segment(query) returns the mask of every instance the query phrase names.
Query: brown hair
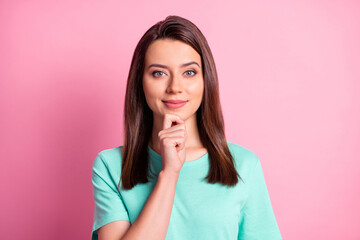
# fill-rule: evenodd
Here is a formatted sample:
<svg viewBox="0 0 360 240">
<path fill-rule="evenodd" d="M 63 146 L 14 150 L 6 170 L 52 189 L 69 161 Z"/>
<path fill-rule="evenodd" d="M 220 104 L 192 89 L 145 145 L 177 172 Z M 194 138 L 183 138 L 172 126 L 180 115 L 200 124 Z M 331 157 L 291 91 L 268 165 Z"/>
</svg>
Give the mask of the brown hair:
<svg viewBox="0 0 360 240">
<path fill-rule="evenodd" d="M 172 15 L 152 26 L 142 37 L 136 47 L 133 56 L 129 72 L 125 97 L 124 118 L 124 144 L 122 154 L 122 169 L 119 187 L 121 180 L 123 189 L 131 189 L 139 183 L 148 183 L 149 166 L 148 145 L 152 133 L 153 117 L 153 113 L 147 104 L 143 90 L 142 79 L 144 69 L 145 55 L 147 49 L 151 43 L 158 39 L 163 39 L 167 38 L 181 41 L 189 45 L 198 52 L 201 57 L 204 82 L 204 92 L 202 102 L 197 112 L 197 121 L 200 138 L 202 143 L 208 152 L 210 161 L 210 166 L 208 174 L 205 179 L 209 183 L 220 183 L 224 185 L 232 186 L 236 185 L 238 181 L 238 177 L 242 180 L 235 168 L 234 164 L 234 160 L 229 150 L 225 136 L 223 119 L 219 96 L 218 78 L 215 63 L 210 49 L 206 39 L 199 29 L 190 21 L 181 17 Z"/>
</svg>

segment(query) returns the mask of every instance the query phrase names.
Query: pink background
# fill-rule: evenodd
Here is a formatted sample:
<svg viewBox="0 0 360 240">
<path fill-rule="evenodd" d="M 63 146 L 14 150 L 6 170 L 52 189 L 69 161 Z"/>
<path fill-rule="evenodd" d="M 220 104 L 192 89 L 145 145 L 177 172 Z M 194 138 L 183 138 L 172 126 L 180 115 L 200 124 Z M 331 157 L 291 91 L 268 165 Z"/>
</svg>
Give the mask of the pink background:
<svg viewBox="0 0 360 240">
<path fill-rule="evenodd" d="M 0 126 L 1 146 L 0 185 L 2 192 L 0 200 L 0 230 L 2 239 L 90 239 L 94 205 L 90 178 L 92 162 L 99 151 L 122 145 L 122 114 L 127 74 L 134 49 L 141 36 L 153 24 L 171 14 L 180 15 L 194 22 L 206 36 L 215 57 L 220 81 L 221 98 L 226 124 L 227 139 L 252 150 L 260 157 L 278 225 L 284 238 L 293 240 L 344 239 L 360 239 L 360 125 L 360 26 L 360 1 L 208 1 L 188 1 L 169 3 L 165 1 L 137 1 L 124 3 L 111 1 L 0 1 Z"/>
</svg>

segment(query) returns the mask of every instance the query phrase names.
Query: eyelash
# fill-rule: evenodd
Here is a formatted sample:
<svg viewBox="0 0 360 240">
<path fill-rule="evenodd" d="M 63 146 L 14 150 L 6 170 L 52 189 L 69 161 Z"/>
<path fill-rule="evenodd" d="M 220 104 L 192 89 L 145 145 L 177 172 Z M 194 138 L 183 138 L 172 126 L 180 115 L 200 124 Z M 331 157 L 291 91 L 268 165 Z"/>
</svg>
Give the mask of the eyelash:
<svg viewBox="0 0 360 240">
<path fill-rule="evenodd" d="M 186 76 L 190 76 L 190 77 L 195 75 L 198 73 L 194 70 L 189 70 L 185 72 L 193 72 L 193 75 L 188 75 Z M 164 73 L 161 71 L 155 71 L 151 74 L 155 77 L 162 77 L 160 76 L 155 76 L 156 73 Z"/>
</svg>

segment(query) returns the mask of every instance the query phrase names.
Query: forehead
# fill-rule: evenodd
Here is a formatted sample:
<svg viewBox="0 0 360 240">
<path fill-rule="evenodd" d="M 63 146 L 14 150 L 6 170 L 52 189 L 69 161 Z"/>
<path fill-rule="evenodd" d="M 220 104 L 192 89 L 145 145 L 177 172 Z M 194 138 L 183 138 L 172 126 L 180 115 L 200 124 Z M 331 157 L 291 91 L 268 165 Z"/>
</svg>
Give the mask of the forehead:
<svg viewBox="0 0 360 240">
<path fill-rule="evenodd" d="M 201 67 L 201 56 L 189 45 L 183 42 L 178 40 L 168 39 L 159 39 L 151 43 L 146 52 L 145 57 L 145 65 L 150 65 L 148 64 L 156 63 L 168 65 L 178 66 L 185 62 L 196 61 Z"/>
</svg>

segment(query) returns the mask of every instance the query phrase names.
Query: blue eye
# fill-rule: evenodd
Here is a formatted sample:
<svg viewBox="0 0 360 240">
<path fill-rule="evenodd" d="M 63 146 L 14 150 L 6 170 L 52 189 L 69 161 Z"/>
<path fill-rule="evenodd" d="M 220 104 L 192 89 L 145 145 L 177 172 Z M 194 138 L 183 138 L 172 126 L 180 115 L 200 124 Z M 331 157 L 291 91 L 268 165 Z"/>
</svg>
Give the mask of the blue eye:
<svg viewBox="0 0 360 240">
<path fill-rule="evenodd" d="M 158 71 L 154 71 L 152 74 L 153 76 L 158 77 L 165 76 L 163 75 L 159 75 L 158 73 L 164 74 L 164 72 Z"/>
<path fill-rule="evenodd" d="M 191 76 L 192 76 L 196 74 L 196 71 L 192 70 L 188 70 L 190 71 L 186 71 L 185 73 L 194 73 L 192 74 L 186 74 L 184 75 Z"/>
</svg>

